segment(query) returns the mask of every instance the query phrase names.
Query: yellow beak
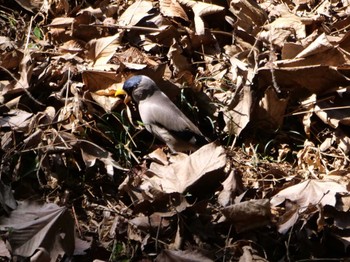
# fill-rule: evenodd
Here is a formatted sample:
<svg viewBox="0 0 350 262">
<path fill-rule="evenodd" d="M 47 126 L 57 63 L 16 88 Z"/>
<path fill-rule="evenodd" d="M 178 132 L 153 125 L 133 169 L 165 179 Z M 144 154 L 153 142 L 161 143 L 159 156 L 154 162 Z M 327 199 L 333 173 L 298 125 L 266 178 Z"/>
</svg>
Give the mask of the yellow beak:
<svg viewBox="0 0 350 262">
<path fill-rule="evenodd" d="M 131 97 L 128 95 L 126 91 L 121 88 L 123 87 L 120 87 L 116 90 L 115 95 L 116 96 L 123 95 L 125 96 L 124 103 L 127 103 L 131 101 Z"/>
</svg>

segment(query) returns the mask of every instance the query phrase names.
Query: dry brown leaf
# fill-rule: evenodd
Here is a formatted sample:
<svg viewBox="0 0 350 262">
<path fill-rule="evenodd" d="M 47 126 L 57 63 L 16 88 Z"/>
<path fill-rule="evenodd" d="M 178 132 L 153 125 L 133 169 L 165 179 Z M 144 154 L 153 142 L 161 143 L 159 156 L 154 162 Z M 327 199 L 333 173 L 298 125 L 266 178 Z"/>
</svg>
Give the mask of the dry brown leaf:
<svg viewBox="0 0 350 262">
<path fill-rule="evenodd" d="M 178 0 L 180 3 L 184 5 L 193 9 L 194 13 L 195 13 L 200 16 L 203 16 L 216 13 L 221 11 L 225 9 L 221 6 L 216 5 L 208 3 L 195 1 L 191 0 Z"/>
<path fill-rule="evenodd" d="M 259 111 L 257 116 L 256 117 L 265 124 L 266 124 L 268 129 L 269 128 L 275 129 L 281 127 L 283 123 L 285 112 L 288 103 L 288 99 L 280 98 L 278 97 L 276 92 L 274 88 L 270 87 L 265 91 L 265 92 L 264 96 L 259 103 Z"/>
<path fill-rule="evenodd" d="M 264 31 L 259 32 L 258 37 L 261 40 L 274 46 L 276 46 L 280 49 L 282 49 L 284 45 L 290 37 L 296 35 L 298 40 L 302 39 L 306 37 L 305 29 L 305 25 L 299 19 L 292 16 L 289 17 L 280 17 L 270 24 L 267 25 Z"/>
<path fill-rule="evenodd" d="M 191 69 L 191 65 L 183 54 L 183 50 L 182 49 L 175 39 L 173 39 L 173 42 L 169 49 L 167 56 L 168 57 L 170 61 L 170 65 L 174 67 L 173 68 L 174 75 L 179 75 L 184 74 L 184 72 L 192 70 Z"/>
<path fill-rule="evenodd" d="M 336 66 L 340 67 L 345 66 L 345 70 L 347 65 L 350 61 L 350 55 L 344 50 L 338 47 L 329 48 L 322 51 L 323 48 L 317 51 L 315 50 L 309 50 L 315 52 L 315 54 L 309 56 L 309 55 L 304 58 L 297 58 L 289 60 L 282 60 L 275 63 L 282 68 L 303 67 L 318 65 L 326 66 Z M 300 52 L 303 53 L 303 51 Z"/>
<path fill-rule="evenodd" d="M 159 163 L 163 165 L 168 165 L 169 163 L 168 158 L 167 160 L 167 155 L 165 153 L 161 148 L 157 148 L 157 149 L 153 151 L 149 154 L 148 153 L 147 157 L 154 161 Z"/>
<path fill-rule="evenodd" d="M 311 128 L 311 117 L 313 116 L 314 110 L 314 106 L 316 102 L 317 97 L 316 94 L 312 94 L 311 96 L 301 101 L 302 108 L 306 111 L 305 116 L 304 114 L 302 123 L 304 124 L 304 130 L 306 135 L 309 136 L 310 136 Z"/>
<path fill-rule="evenodd" d="M 303 58 L 319 53 L 321 53 L 327 50 L 334 48 L 334 47 L 329 41 L 325 33 L 323 33 L 313 42 L 307 47 L 298 54 L 295 58 Z"/>
<path fill-rule="evenodd" d="M 14 50 L 10 52 L 1 52 L 4 53 L 0 55 L 1 61 L 1 66 L 7 69 L 11 70 L 18 67 L 20 64 L 23 58 L 24 54 L 18 50 Z M 7 83 L 6 85 L 8 85 Z M 4 90 L 3 91 L 4 93 Z"/>
<path fill-rule="evenodd" d="M 50 255 L 47 251 L 46 249 L 39 247 L 36 251 L 32 257 L 31 255 L 30 262 L 50 262 L 51 260 Z"/>
<path fill-rule="evenodd" d="M 164 230 L 164 228 L 168 227 L 170 223 L 169 222 L 166 218 L 164 218 L 158 214 L 155 213 L 147 217 L 145 216 L 139 216 L 132 219 L 128 221 L 131 225 L 136 227 L 144 231 L 147 231 L 153 228 L 160 228 L 160 230 Z"/>
<path fill-rule="evenodd" d="M 286 200 L 285 207 L 286 211 L 285 212 L 279 219 L 277 223 L 278 231 L 279 233 L 283 234 L 287 233 L 290 228 L 293 227 L 298 220 L 299 216 L 299 210 L 300 206 L 288 200 Z"/>
<path fill-rule="evenodd" d="M 98 160 L 104 163 L 108 175 L 110 175 L 113 179 L 114 172 L 114 168 L 125 171 L 128 169 L 123 168 L 112 158 L 112 154 L 101 147 L 87 140 L 80 140 L 77 142 L 77 146 L 81 151 L 82 157 L 87 167 L 89 167 L 94 166 L 97 160 Z"/>
<path fill-rule="evenodd" d="M 16 209 L 17 205 L 16 201 L 13 195 L 13 193 L 11 187 L 3 183 L 3 181 L 0 181 L 0 200 L 1 208 L 3 208 L 6 213 L 9 214 L 11 210 L 12 210 Z"/>
<path fill-rule="evenodd" d="M 265 259 L 258 255 L 258 252 L 255 250 L 250 246 L 244 246 L 242 247 L 243 253 L 241 257 L 240 257 L 238 262 L 267 262 L 269 261 Z"/>
<path fill-rule="evenodd" d="M 347 86 L 350 82 L 350 78 L 344 75 L 335 67 L 319 65 L 314 65 L 312 66 L 307 66 L 303 67 L 299 66 L 293 67 L 275 67 L 274 72 L 276 81 L 280 87 L 283 87 L 283 90 L 289 90 L 292 98 L 303 99 L 313 93 L 320 95 L 326 92 L 328 93 L 339 88 L 339 86 Z M 271 68 L 267 67 L 261 67 L 258 72 L 258 76 L 261 86 L 271 86 Z"/>
<path fill-rule="evenodd" d="M 278 229 L 280 233 L 285 233 L 297 222 L 300 215 L 304 212 L 315 212 L 327 205 L 334 207 L 336 203 L 336 194 L 348 193 L 346 187 L 333 181 L 307 180 L 303 182 L 287 188 L 281 191 L 271 199 L 271 205 L 277 206 L 285 202 L 287 211 L 280 219 L 278 223 Z"/>
<path fill-rule="evenodd" d="M 238 89 L 242 87 L 247 81 L 244 81 L 248 79 L 244 79 L 250 70 L 250 66 L 243 61 L 245 60 L 239 59 L 235 56 L 231 56 L 233 57 L 230 57 L 230 61 L 231 65 L 230 72 L 232 74 L 231 78 L 232 80 L 236 85 Z"/>
<path fill-rule="evenodd" d="M 336 91 L 333 96 L 329 99 L 322 99 L 321 101 L 317 101 L 314 110 L 315 114 L 326 124 L 327 124 L 333 128 L 337 128 L 341 125 L 345 125 L 350 126 L 350 110 L 348 102 L 350 98 L 350 92 L 346 89 Z"/>
<path fill-rule="evenodd" d="M 303 45 L 302 45 L 298 43 L 295 43 L 285 42 L 282 48 L 281 54 L 282 52 L 282 59 L 285 60 L 294 58 L 304 49 Z"/>
<path fill-rule="evenodd" d="M 82 9 L 76 14 L 79 15 L 80 15 L 85 12 L 89 13 L 90 15 L 98 18 L 101 19 L 103 18 L 104 14 L 103 10 L 101 10 L 101 7 L 97 8 L 94 8 L 90 6 L 89 7 Z"/>
<path fill-rule="evenodd" d="M 18 109 L 14 109 L 9 111 L 6 115 L 0 118 L 0 127 L 8 127 L 14 130 L 26 130 L 28 127 L 30 120 L 30 119 L 33 115 L 34 114 Z"/>
<path fill-rule="evenodd" d="M 114 96 L 115 92 L 114 87 L 113 89 L 103 90 L 98 90 L 104 92 L 96 92 L 96 94 L 92 93 L 91 92 L 91 96 L 96 103 L 102 107 L 105 111 L 109 113 L 116 109 L 119 105 L 123 103 L 123 99 Z"/>
<path fill-rule="evenodd" d="M 268 225 L 271 221 L 271 213 L 270 204 L 269 200 L 265 199 L 260 199 L 258 200 L 254 200 L 246 201 L 228 206 L 222 209 L 222 211 L 227 220 L 232 221 L 235 228 L 236 228 L 237 232 L 241 232 L 247 230 Z"/>
<path fill-rule="evenodd" d="M 341 212 L 348 212 L 350 209 L 350 194 L 338 194 L 338 197 L 337 202 L 335 207 L 336 209 L 337 210 Z M 346 170 L 342 170 L 343 172 L 341 173 L 350 173 Z M 328 175 L 327 177 L 329 177 Z"/>
<path fill-rule="evenodd" d="M 168 250 L 164 249 L 157 257 L 155 260 L 157 262 L 176 262 L 174 261 L 181 262 L 213 262 L 213 260 L 206 257 L 198 251 L 192 250 L 187 250 L 183 251 L 179 250 Z"/>
<path fill-rule="evenodd" d="M 195 30 L 197 35 L 205 35 L 205 27 L 203 19 L 203 16 L 220 12 L 224 10 L 224 7 L 217 5 L 197 1 L 189 0 L 178 0 L 179 2 L 180 3 L 188 7 L 192 8 L 194 15 Z"/>
<path fill-rule="evenodd" d="M 251 117 L 252 97 L 251 86 L 244 86 L 240 93 L 233 97 L 233 93 L 227 92 L 223 95 L 232 95 L 228 106 L 224 108 L 224 119 L 226 124 L 225 131 L 231 134 L 238 136 L 241 132 L 246 126 L 249 122 Z"/>
<path fill-rule="evenodd" d="M 338 145 L 338 148 L 342 150 L 345 154 L 348 154 L 350 151 L 350 138 L 347 132 L 345 132 L 340 128 L 338 128 L 335 133 L 336 140 L 335 138 L 335 140 Z"/>
<path fill-rule="evenodd" d="M 1 239 L 0 242 L 0 257 L 4 258 L 8 258 L 8 262 L 9 260 L 10 262 L 11 256 L 10 252 L 6 246 L 5 242 Z"/>
<path fill-rule="evenodd" d="M 147 191 L 152 188 L 168 193 L 176 192 L 183 193 L 187 191 L 196 184 L 199 186 L 199 180 L 203 179 L 207 181 L 208 185 L 216 184 L 224 176 L 223 169 L 226 164 L 226 156 L 223 147 L 218 146 L 214 143 L 207 144 L 189 156 L 185 156 L 183 160 L 174 163 L 167 166 L 163 166 L 155 163 L 152 163 L 149 171 L 154 175 L 150 178 L 145 180 L 141 186 L 143 190 Z"/>
<path fill-rule="evenodd" d="M 326 159 L 323 158 L 320 152 L 320 149 L 315 147 L 315 145 L 311 142 L 307 140 L 305 140 L 304 144 L 304 148 L 297 153 L 298 160 L 299 172 L 305 172 L 305 177 L 311 176 L 313 178 L 318 178 L 317 174 L 327 173 L 327 163 L 325 163 Z"/>
<path fill-rule="evenodd" d="M 149 12 L 153 9 L 153 5 L 151 1 L 136 1 L 136 2 L 129 6 L 125 11 L 119 18 L 118 20 L 118 24 L 124 26 L 133 26 L 135 25 L 143 19 L 149 16 Z"/>
<path fill-rule="evenodd" d="M 70 40 L 64 43 L 59 47 L 59 51 L 61 51 L 63 53 L 71 53 L 75 54 L 80 53 L 84 50 L 84 45 L 81 41 L 75 40 Z"/>
<path fill-rule="evenodd" d="M 241 28 L 249 34 L 255 35 L 261 30 L 260 27 L 264 24 L 267 19 L 267 15 L 263 9 L 258 5 L 256 1 L 250 0 L 230 0 L 230 6 L 229 10 L 238 18 L 237 25 L 236 23 L 237 28 Z"/>
<path fill-rule="evenodd" d="M 34 64 L 31 63 L 32 58 L 29 52 L 25 52 L 23 57 L 20 63 L 19 69 L 20 71 L 20 79 L 17 81 L 15 86 L 14 89 L 28 89 L 30 86 L 29 82 L 30 83 L 34 67 Z"/>
<path fill-rule="evenodd" d="M 121 83 L 123 79 L 120 75 L 118 75 L 114 72 L 109 72 L 93 70 L 86 70 L 82 72 L 82 77 L 84 85 L 85 85 L 90 92 L 95 92 L 98 90 L 103 90 L 111 87 L 117 83 Z"/>
<path fill-rule="evenodd" d="M 35 131 L 33 133 L 23 140 L 25 150 L 26 149 L 30 149 L 37 148 L 40 143 L 41 143 L 43 132 L 41 129 L 34 129 Z"/>
<path fill-rule="evenodd" d="M 218 202 L 221 206 L 225 207 L 234 203 L 234 200 L 236 196 L 242 193 L 243 193 L 243 189 L 242 178 L 233 170 L 232 170 L 229 175 L 226 179 L 222 184 L 223 185 L 223 189 L 218 196 Z"/>
<path fill-rule="evenodd" d="M 39 10 L 42 5 L 47 1 L 44 0 L 15 0 L 20 6 L 28 11 L 32 12 L 37 11 Z"/>
<path fill-rule="evenodd" d="M 134 47 L 129 48 L 123 52 L 118 54 L 118 60 L 124 64 L 127 68 L 139 70 L 144 68 L 147 66 L 154 67 L 159 65 L 159 63 L 151 59 L 150 57 Z"/>
<path fill-rule="evenodd" d="M 10 230 L 9 240 L 13 254 L 25 257 L 29 257 L 33 255 L 36 249 L 43 247 L 50 253 L 51 261 L 56 261 L 58 255 L 64 255 L 62 254 L 72 255 L 74 251 L 74 223 L 72 218 L 68 211 L 65 207 L 59 207 L 55 204 L 46 204 L 42 205 L 26 202 L 20 202 L 16 210 L 12 211 L 9 217 L 1 217 L 1 230 Z"/>
<path fill-rule="evenodd" d="M 327 181 L 317 180 L 311 179 L 287 188 L 281 191 L 271 198 L 271 205 L 276 206 L 280 205 L 287 199 L 296 203 L 300 206 L 299 212 L 303 212 L 311 205 L 315 205 L 320 204 L 323 206 L 328 205 L 335 206 L 336 202 L 336 193 L 349 193 L 345 186 L 341 185 L 338 183 L 331 181 Z"/>
<path fill-rule="evenodd" d="M 184 20 L 185 21 L 189 21 L 189 20 L 186 13 L 178 2 L 177 0 L 160 0 L 159 3 L 160 8 L 160 12 L 165 16 L 166 16 L 174 18 L 180 18 Z"/>
<path fill-rule="evenodd" d="M 83 132 L 82 128 L 85 122 L 83 118 L 83 113 L 81 109 L 82 107 L 82 101 L 76 95 L 75 99 L 72 99 L 71 102 L 66 103 L 64 107 L 62 107 L 60 112 L 58 114 L 58 120 L 60 124 L 60 127 L 62 127 L 73 132 Z"/>
<path fill-rule="evenodd" d="M 72 17 L 57 17 L 52 20 L 52 21 L 48 26 L 52 28 L 64 28 L 72 26 L 74 22 L 74 18 Z"/>
<path fill-rule="evenodd" d="M 115 53 L 120 44 L 119 41 L 120 36 L 119 34 L 115 34 L 115 35 L 92 40 L 88 43 L 89 48 L 88 53 L 89 51 L 89 57 L 92 61 L 92 66 L 99 65 L 103 65 L 107 63 L 112 57 Z"/>
</svg>

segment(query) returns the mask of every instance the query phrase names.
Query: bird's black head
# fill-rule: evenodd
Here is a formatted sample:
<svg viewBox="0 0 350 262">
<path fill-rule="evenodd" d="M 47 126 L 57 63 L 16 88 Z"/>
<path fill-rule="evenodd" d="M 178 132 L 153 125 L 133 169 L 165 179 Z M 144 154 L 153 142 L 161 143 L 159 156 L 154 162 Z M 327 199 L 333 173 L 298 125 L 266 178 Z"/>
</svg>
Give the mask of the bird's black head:
<svg viewBox="0 0 350 262">
<path fill-rule="evenodd" d="M 132 94 L 133 90 L 137 87 L 138 87 L 142 79 L 142 76 L 140 75 L 135 75 L 137 76 L 133 76 L 127 80 L 125 82 L 123 86 L 123 90 L 127 92 L 128 94 Z"/>
<path fill-rule="evenodd" d="M 131 95 L 133 99 L 136 103 L 139 103 L 140 101 L 152 96 L 155 92 L 159 90 L 158 86 L 156 84 L 152 79 L 147 76 L 143 75 L 135 75 L 137 76 L 133 76 L 126 81 L 125 82 L 123 86 L 123 91 L 127 93 L 129 96 Z M 116 93 L 117 95 L 121 93 Z"/>
</svg>

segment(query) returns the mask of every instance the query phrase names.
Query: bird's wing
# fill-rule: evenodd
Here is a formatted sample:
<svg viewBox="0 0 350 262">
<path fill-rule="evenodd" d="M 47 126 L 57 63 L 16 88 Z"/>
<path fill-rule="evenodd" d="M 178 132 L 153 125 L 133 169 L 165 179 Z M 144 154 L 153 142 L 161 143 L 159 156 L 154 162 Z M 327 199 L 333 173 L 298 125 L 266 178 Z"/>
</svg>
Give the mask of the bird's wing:
<svg viewBox="0 0 350 262">
<path fill-rule="evenodd" d="M 175 135 L 180 137 L 185 140 L 189 140 L 194 135 L 203 136 L 199 129 L 186 117 L 166 95 L 162 91 L 157 91 L 151 96 L 144 100 L 139 103 L 139 110 L 141 118 L 145 125 L 156 125 L 167 130 Z"/>
</svg>

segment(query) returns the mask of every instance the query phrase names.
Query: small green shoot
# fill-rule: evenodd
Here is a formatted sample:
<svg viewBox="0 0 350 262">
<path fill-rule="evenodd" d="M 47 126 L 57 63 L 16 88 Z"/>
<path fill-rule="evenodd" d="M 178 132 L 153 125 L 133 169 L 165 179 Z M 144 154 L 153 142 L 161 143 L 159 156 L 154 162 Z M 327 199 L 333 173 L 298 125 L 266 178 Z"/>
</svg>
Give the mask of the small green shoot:
<svg viewBox="0 0 350 262">
<path fill-rule="evenodd" d="M 44 39 L 43 38 L 42 32 L 41 31 L 39 27 L 37 26 L 36 25 L 33 31 L 33 34 L 40 40 Z"/>
</svg>

